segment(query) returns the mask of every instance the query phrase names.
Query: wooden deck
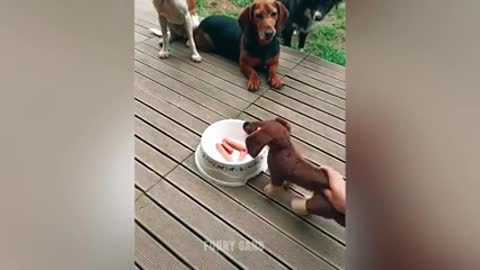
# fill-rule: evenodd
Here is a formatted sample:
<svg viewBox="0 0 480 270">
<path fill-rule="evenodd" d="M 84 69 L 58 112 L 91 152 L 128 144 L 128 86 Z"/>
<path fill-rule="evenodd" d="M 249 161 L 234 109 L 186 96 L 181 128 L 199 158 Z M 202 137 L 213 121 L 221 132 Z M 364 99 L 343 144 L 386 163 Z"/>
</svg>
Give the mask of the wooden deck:
<svg viewBox="0 0 480 270">
<path fill-rule="evenodd" d="M 180 43 L 173 44 L 170 58 L 163 60 L 158 59 L 158 39 L 148 32 L 148 27 L 157 26 L 155 11 L 149 0 L 137 0 L 135 27 L 135 126 L 136 241 L 135 269 L 316 269 L 345 269 L 345 230 L 334 222 L 320 217 L 299 217 L 292 213 L 287 205 L 290 197 L 305 194 L 300 188 L 293 189 L 282 198 L 271 200 L 264 195 L 263 188 L 269 181 L 269 176 L 264 174 L 250 181 L 245 188 L 221 188 L 201 178 L 193 162 L 193 153 L 200 140 L 201 133 L 210 124 L 224 118 L 261 119 L 281 116 L 291 121 L 294 140 L 308 158 L 316 163 L 329 164 L 345 175 L 345 68 L 286 48 L 282 48 L 280 73 L 286 86 L 279 91 L 269 89 L 264 78 L 261 90 L 253 94 L 245 89 L 246 82 L 237 65 L 218 56 L 202 53 L 203 62 L 199 64 L 190 62 L 190 50 Z M 208 243 L 225 244 L 221 249 L 210 249 Z M 259 249 L 248 248 L 248 243 L 259 242 Z"/>
</svg>

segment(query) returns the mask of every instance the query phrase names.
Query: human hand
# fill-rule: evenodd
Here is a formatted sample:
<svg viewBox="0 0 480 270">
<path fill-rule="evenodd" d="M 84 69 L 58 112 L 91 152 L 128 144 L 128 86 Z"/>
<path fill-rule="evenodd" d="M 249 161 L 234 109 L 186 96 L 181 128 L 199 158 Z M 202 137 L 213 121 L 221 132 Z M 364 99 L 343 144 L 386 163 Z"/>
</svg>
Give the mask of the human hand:
<svg viewBox="0 0 480 270">
<path fill-rule="evenodd" d="M 335 209 L 345 215 L 346 209 L 346 183 L 341 174 L 337 171 L 331 167 L 325 165 L 320 168 L 326 173 L 328 179 L 329 185 L 329 189 L 324 189 L 324 194 L 325 196 Z"/>
</svg>

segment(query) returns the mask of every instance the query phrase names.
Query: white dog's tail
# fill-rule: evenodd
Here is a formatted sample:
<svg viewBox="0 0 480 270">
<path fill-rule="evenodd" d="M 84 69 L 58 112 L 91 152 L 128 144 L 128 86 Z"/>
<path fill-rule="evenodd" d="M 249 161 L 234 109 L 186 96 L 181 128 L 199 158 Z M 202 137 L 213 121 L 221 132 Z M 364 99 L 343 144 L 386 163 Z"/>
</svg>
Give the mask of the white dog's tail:
<svg viewBox="0 0 480 270">
<path fill-rule="evenodd" d="M 153 34 L 159 37 L 162 37 L 163 35 L 162 31 L 159 29 L 153 28 L 149 28 L 149 31 Z"/>
<path fill-rule="evenodd" d="M 192 17 L 192 25 L 193 29 L 196 29 L 200 23 L 200 19 L 198 15 L 194 14 L 190 17 Z"/>
</svg>

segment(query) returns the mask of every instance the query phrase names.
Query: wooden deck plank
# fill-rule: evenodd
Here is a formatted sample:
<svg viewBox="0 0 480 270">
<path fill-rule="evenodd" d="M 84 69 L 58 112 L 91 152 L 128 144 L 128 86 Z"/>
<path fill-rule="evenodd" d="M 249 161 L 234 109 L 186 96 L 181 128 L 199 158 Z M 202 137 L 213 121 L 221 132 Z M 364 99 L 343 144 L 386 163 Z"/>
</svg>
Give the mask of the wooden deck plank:
<svg viewBox="0 0 480 270">
<path fill-rule="evenodd" d="M 220 188 L 222 192 L 246 208 L 253 212 L 274 227 L 299 243 L 305 248 L 339 268 L 345 268 L 344 257 L 345 247 L 336 241 L 326 235 L 315 227 L 308 223 L 302 222 L 302 219 L 291 212 L 281 207 L 277 204 L 271 202 L 264 192 L 247 186 L 238 188 Z M 193 155 L 183 163 L 198 175 L 200 175 L 194 161 Z"/>
<path fill-rule="evenodd" d="M 305 127 L 305 128 L 325 137 L 328 138 L 334 142 L 344 145 L 345 143 L 345 134 L 341 131 L 325 124 L 314 120 L 277 103 L 271 101 L 271 100 L 263 98 L 259 98 L 254 104 L 269 111 L 273 113 L 278 116 L 285 118 L 291 122 L 297 123 L 299 125 Z"/>
<path fill-rule="evenodd" d="M 161 83 L 173 90 L 174 90 L 185 95 L 189 95 L 221 114 L 227 117 L 233 117 L 239 114 L 239 111 L 245 107 L 247 103 L 245 101 L 233 96 L 226 92 L 212 86 L 191 76 L 185 72 L 183 72 L 168 65 L 157 59 L 136 50 L 135 53 L 135 59 L 144 64 L 157 71 L 157 77 L 162 77 L 165 79 L 161 79 Z M 229 101 L 228 106 L 225 102 Z M 240 110 L 235 108 L 235 107 L 240 108 Z"/>
<path fill-rule="evenodd" d="M 135 98 L 145 104 L 152 108 L 158 112 L 175 121 L 179 122 L 193 132 L 200 134 L 208 127 L 208 124 L 200 119 L 177 107 L 158 97 L 154 94 L 136 87 L 134 90 Z"/>
<path fill-rule="evenodd" d="M 191 132 L 190 132 L 184 127 L 171 120 L 160 114 L 152 110 L 152 109 L 137 101 L 135 103 L 135 113 L 140 117 L 155 127 L 184 145 L 190 149 L 195 149 L 199 142 L 200 142 L 199 138 L 195 136 L 191 136 Z"/>
<path fill-rule="evenodd" d="M 284 58 L 281 57 L 279 60 L 279 65 L 290 70 L 294 68 L 298 65 L 298 63 L 292 62 L 289 61 Z"/>
<path fill-rule="evenodd" d="M 325 91 L 319 90 L 294 79 L 288 77 L 284 77 L 284 83 L 288 86 L 295 89 L 295 90 L 300 91 L 313 98 L 315 98 L 323 100 L 330 103 L 331 104 L 344 109 L 346 108 L 346 102 L 344 98 L 342 98 L 332 95 L 329 93 Z"/>
<path fill-rule="evenodd" d="M 322 106 L 322 102 L 318 102 L 319 106 L 308 106 L 286 96 L 282 95 L 277 91 L 269 91 L 263 96 L 269 100 L 282 105 L 306 116 L 328 125 L 335 128 L 340 131 L 345 132 L 346 125 L 344 120 L 336 116 L 324 111 L 317 109 Z"/>
<path fill-rule="evenodd" d="M 149 38 L 146 39 L 153 37 L 153 35 L 148 29 L 136 24 L 134 26 L 134 32 L 138 34 L 140 34 Z"/>
<path fill-rule="evenodd" d="M 278 74 L 285 75 L 285 71 L 286 72 L 298 64 L 300 60 L 294 57 L 292 62 L 292 57 L 284 54 L 280 54 L 279 71 L 277 71 Z M 204 54 L 208 56 L 208 60 L 213 61 L 220 65 L 224 65 L 228 64 L 231 68 L 231 70 L 238 69 L 237 73 L 240 71 L 238 63 L 235 62 L 229 59 L 227 59 L 218 54 L 201 52 L 202 58 Z M 171 46 L 188 54 L 191 54 L 191 49 L 186 47 L 183 42 L 173 42 Z M 158 46 L 158 45 L 155 45 L 155 42 L 158 44 L 158 41 L 146 41 L 149 45 Z"/>
<path fill-rule="evenodd" d="M 206 62 L 210 63 L 231 73 L 244 78 L 246 77 L 243 74 L 240 69 L 239 64 L 212 53 L 201 52 L 202 58 L 202 62 Z M 178 42 L 173 42 L 171 48 L 181 51 L 186 54 L 191 54 L 190 49 L 185 47 L 184 45 Z M 258 92 L 262 93 L 261 92 L 269 89 L 268 84 L 266 78 L 266 74 L 261 72 L 259 78 L 262 84 Z M 286 69 L 283 67 L 276 71 L 280 75 L 286 75 L 282 72 Z M 147 45 L 155 46 L 153 41 L 150 39 L 143 42 L 149 44 Z M 246 80 L 245 82 L 245 90 L 246 88 Z"/>
<path fill-rule="evenodd" d="M 339 118 L 345 120 L 346 116 L 346 112 L 345 109 L 341 108 L 321 99 L 310 96 L 302 92 L 288 86 L 284 86 L 281 90 L 276 92 L 277 93 L 288 97 L 294 100 L 302 103 L 309 106 L 320 110 L 330 114 Z M 263 96 L 268 96 L 269 92 L 268 94 Z"/>
<path fill-rule="evenodd" d="M 139 190 L 147 191 L 157 183 L 162 180 L 162 178 L 149 169 L 144 165 L 137 161 L 135 161 L 135 168 L 134 166 L 135 174 L 135 185 L 141 189 Z"/>
<path fill-rule="evenodd" d="M 319 90 L 316 92 L 321 91 L 326 92 L 334 96 L 344 99 L 346 98 L 346 91 L 337 87 L 335 87 L 327 83 L 313 79 L 312 78 L 300 73 L 295 69 L 290 71 L 289 72 L 287 76 L 289 76 L 288 77 L 301 82 L 313 88 Z"/>
<path fill-rule="evenodd" d="M 234 71 L 232 69 L 223 67 L 217 63 L 223 63 L 216 58 L 212 61 L 210 57 L 213 56 L 210 54 L 202 53 L 202 57 L 203 59 L 201 65 L 197 65 L 197 67 L 205 71 L 215 75 L 223 79 L 236 85 L 241 88 L 246 90 L 247 84 L 247 80 L 245 76 L 241 73 L 237 65 L 233 67 Z M 186 60 L 186 55 L 190 55 L 190 52 L 183 51 L 178 49 L 178 47 L 171 47 L 171 51 L 172 55 L 181 60 Z M 248 93 L 256 98 L 257 96 L 262 94 L 269 89 L 268 85 L 265 79 L 261 75 L 262 84 L 259 90 L 255 92 L 250 92 Z"/>
<path fill-rule="evenodd" d="M 166 156 L 155 150 L 144 142 L 137 138 L 135 138 L 135 157 L 145 164 L 149 167 L 155 169 L 159 174 L 163 176 L 172 170 L 172 169 L 178 165 L 173 161 L 166 157 Z"/>
<path fill-rule="evenodd" d="M 336 64 L 332 62 L 327 61 L 321 58 L 313 56 L 314 55 L 309 55 L 304 59 L 306 60 L 323 66 L 338 72 L 344 73 L 346 72 L 346 68 L 343 66 Z"/>
<path fill-rule="evenodd" d="M 238 265 L 246 269 L 287 269 L 262 250 L 246 251 L 240 249 L 240 243 L 249 243 L 251 239 L 246 238 L 228 224 L 198 204 L 193 200 L 165 181 L 158 184 L 149 191 L 149 195 L 159 204 L 185 223 L 189 228 L 204 238 L 204 243 L 217 243 L 217 241 L 232 241 L 233 247 L 220 248 L 220 251 Z M 191 181 L 203 181 L 199 179 L 191 179 Z M 199 269 L 210 269 L 209 267 Z"/>
<path fill-rule="evenodd" d="M 300 63 L 306 56 L 305 54 L 299 51 L 285 46 L 281 46 L 281 55 L 283 55 L 287 56 L 286 59 L 287 60 L 296 63 Z"/>
<path fill-rule="evenodd" d="M 191 64 L 204 71 L 220 78 L 237 86 L 246 91 L 247 81 L 246 77 L 242 74 L 233 73 L 215 65 L 204 59 L 200 65 L 197 65 L 188 61 Z M 260 95 L 269 90 L 268 85 L 263 84 L 258 91 L 253 92 L 249 91 L 245 94 L 243 92 L 237 93 L 245 99 L 249 101 L 253 101 Z M 183 61 L 187 62 L 184 57 L 185 53 L 175 48 L 171 48 L 171 55 L 176 58 Z"/>
<path fill-rule="evenodd" d="M 321 83 L 325 83 L 330 84 L 330 85 L 340 89 L 345 90 L 346 86 L 345 81 L 339 80 L 330 76 L 324 74 L 319 72 L 317 72 L 302 66 L 303 65 L 300 65 L 295 68 L 295 71 L 307 76 Z"/>
<path fill-rule="evenodd" d="M 220 215 L 239 230 L 253 239 L 261 241 L 265 244 L 267 250 L 279 258 L 285 263 L 291 267 L 299 269 L 336 269 L 320 258 L 304 248 L 299 244 L 286 236 L 252 213 L 230 199 L 209 183 L 202 180 L 198 180 L 198 177 L 183 167 L 179 166 L 166 177 L 166 178 L 191 196 L 195 197 L 199 202 L 213 211 Z"/>
<path fill-rule="evenodd" d="M 331 77 L 342 81 L 346 81 L 346 76 L 344 72 L 339 72 L 328 68 L 323 65 L 320 65 L 313 62 L 307 60 L 303 60 L 300 64 L 300 66 L 302 66 L 311 70 L 322 73 Z"/>
<path fill-rule="evenodd" d="M 337 169 L 341 174 L 345 175 L 346 166 L 344 161 L 340 160 L 324 150 L 320 144 L 317 149 L 301 141 L 294 137 L 293 136 L 292 140 L 298 151 L 306 158 L 315 163 L 319 165 L 329 165 Z M 240 119 L 251 120 L 244 114 L 240 115 Z"/>
<path fill-rule="evenodd" d="M 152 90 L 150 92 L 155 94 L 164 99 L 177 105 L 186 111 L 188 107 L 197 112 L 192 115 L 201 116 L 206 122 L 213 122 L 225 117 L 216 111 L 208 107 L 210 102 L 206 103 L 201 102 L 209 98 L 206 96 L 201 96 L 204 95 L 192 89 L 184 88 L 172 79 L 145 65 L 138 62 L 135 62 L 136 71 L 143 76 L 135 76 L 135 84 L 139 85 L 142 83 L 151 85 L 148 89 L 146 89 L 145 85 L 139 86 L 141 89 Z M 160 82 L 161 82 L 161 87 L 155 86 Z M 174 89 L 169 88 L 173 85 Z M 144 78 L 148 78 L 147 82 Z"/>
<path fill-rule="evenodd" d="M 144 20 L 140 18 L 135 18 L 134 22 L 135 24 L 147 29 L 150 28 L 158 28 L 160 27 L 158 21 L 158 20 L 153 23 Z M 152 6 L 153 8 L 153 5 Z"/>
<path fill-rule="evenodd" d="M 139 189 L 136 187 L 135 188 L 135 200 L 136 200 L 141 196 L 143 195 L 143 192 Z"/>
<path fill-rule="evenodd" d="M 178 162 L 181 162 L 189 156 L 193 152 L 186 147 L 182 145 L 177 143 L 175 140 L 164 134 L 138 118 L 135 118 L 134 122 L 135 128 L 135 135 L 146 141 L 150 144 Z M 141 115 L 138 116 L 141 117 Z"/>
<path fill-rule="evenodd" d="M 145 270 L 171 269 L 172 270 L 185 270 L 190 269 L 180 261 L 165 248 L 148 235 L 144 230 L 137 225 L 135 228 L 135 261 Z"/>
<path fill-rule="evenodd" d="M 221 119 L 223 119 L 223 117 L 188 99 L 156 83 L 150 79 L 140 74 L 136 73 L 135 76 L 135 98 L 139 100 L 165 115 L 170 115 L 172 120 L 178 117 L 178 119 L 181 123 L 189 127 L 194 131 L 200 134 L 208 125 L 206 124 Z"/>
<path fill-rule="evenodd" d="M 134 42 L 137 43 L 141 42 L 149 38 L 149 37 L 135 32 L 134 35 Z"/>
<path fill-rule="evenodd" d="M 240 110 L 244 109 L 249 103 L 257 98 L 257 96 L 246 90 L 228 82 L 219 77 L 204 71 L 198 67 L 204 63 L 193 63 L 190 58 L 186 59 L 183 57 L 178 57 L 178 53 L 174 53 L 177 51 L 172 50 L 171 55 L 169 58 L 161 60 L 161 62 L 167 64 L 200 80 L 203 83 L 193 82 L 194 85 L 198 87 L 203 86 L 206 88 L 206 92 L 210 92 L 216 96 L 220 95 L 225 97 L 225 100 L 230 100 L 230 104 Z M 144 44 L 137 44 L 134 48 L 144 53 L 153 57 L 157 56 L 159 50 Z M 226 92 L 229 94 L 223 93 L 218 94 L 219 91 L 209 89 L 212 88 L 204 85 L 207 84 L 214 86 L 222 91 Z"/>
<path fill-rule="evenodd" d="M 154 202 L 145 196 L 136 201 L 136 219 L 146 228 L 166 245 L 179 257 L 194 269 L 216 269 L 220 270 L 233 269 L 238 269 L 222 256 L 213 250 L 204 248 L 204 242 L 193 233 L 176 220 L 161 208 L 154 204 Z M 170 269 L 168 266 L 164 265 L 159 269 Z"/>
</svg>

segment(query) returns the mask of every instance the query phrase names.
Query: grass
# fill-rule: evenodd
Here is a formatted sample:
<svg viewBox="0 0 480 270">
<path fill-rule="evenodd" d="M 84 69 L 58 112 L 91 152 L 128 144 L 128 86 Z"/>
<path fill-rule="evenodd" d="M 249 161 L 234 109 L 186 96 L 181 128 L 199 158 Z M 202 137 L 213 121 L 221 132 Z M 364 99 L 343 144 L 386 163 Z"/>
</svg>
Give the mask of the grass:
<svg viewBox="0 0 480 270">
<path fill-rule="evenodd" d="M 345 46 L 346 38 L 345 15 L 345 4 L 342 4 L 335 8 L 324 18 L 324 20 L 312 28 L 311 32 L 307 38 L 306 44 L 304 50 L 307 53 L 317 56 L 334 63 L 344 66 L 346 65 L 346 53 Z M 199 16 L 204 17 L 211 15 L 224 15 L 237 18 L 243 8 L 250 4 L 253 0 L 196 0 L 197 10 Z M 296 43 L 291 44 L 296 46 Z"/>
<path fill-rule="evenodd" d="M 346 55 L 345 44 L 346 40 L 345 17 L 345 5 L 341 5 L 336 9 L 332 10 L 322 22 L 313 28 L 307 39 L 307 41 L 304 50 L 308 53 L 312 54 L 343 66 L 346 66 Z"/>
</svg>

